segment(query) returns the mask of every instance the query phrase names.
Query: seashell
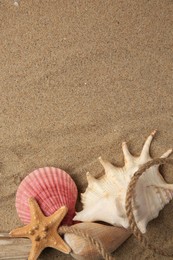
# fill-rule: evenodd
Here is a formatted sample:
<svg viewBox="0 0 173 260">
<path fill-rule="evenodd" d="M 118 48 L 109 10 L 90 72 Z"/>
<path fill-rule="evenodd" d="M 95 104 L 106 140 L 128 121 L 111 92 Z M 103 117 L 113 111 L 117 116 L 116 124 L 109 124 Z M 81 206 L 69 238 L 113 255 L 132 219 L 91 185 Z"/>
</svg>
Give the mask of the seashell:
<svg viewBox="0 0 173 260">
<path fill-rule="evenodd" d="M 60 169 L 52 167 L 46 167 L 44 168 L 40 168 L 35 170 L 28 175 L 24 179 L 19 186 L 17 191 L 16 198 L 16 207 L 19 217 L 24 224 L 28 224 L 30 221 L 30 211 L 29 207 L 28 200 L 31 197 L 35 198 L 39 205 L 45 216 L 50 216 L 58 209 L 62 206 L 66 206 L 68 208 L 68 212 L 64 219 L 62 223 L 70 226 L 73 222 L 72 220 L 75 214 L 75 206 L 77 198 L 78 193 L 77 188 L 74 182 L 70 176 L 64 171 Z"/>
<path fill-rule="evenodd" d="M 157 131 L 153 131 L 144 144 L 141 154 L 137 157 L 132 156 L 128 149 L 126 142 L 122 143 L 122 148 L 125 160 L 125 164 L 124 167 L 116 167 L 109 162 L 104 160 L 100 157 L 99 159 L 105 170 L 105 175 L 98 179 L 94 178 L 88 172 L 87 174 L 88 186 L 85 192 L 82 196 L 83 210 L 74 217 L 74 220 L 87 221 L 103 221 L 113 225 L 128 228 L 129 224 L 126 214 L 125 203 L 127 188 L 131 178 L 141 165 L 151 160 L 149 152 L 150 145 L 154 135 Z M 146 232 L 147 223 L 158 216 L 159 212 L 173 197 L 173 184 L 167 184 L 159 172 L 159 164 L 158 166 L 154 166 L 147 170 L 139 179 L 136 186 L 133 202 L 135 219 L 139 228 L 142 233 Z M 162 158 L 167 158 L 171 153 L 173 149 L 170 149 L 160 157 Z"/>
<path fill-rule="evenodd" d="M 73 227 L 81 230 L 85 232 L 88 232 L 86 233 L 102 243 L 102 245 L 107 252 L 111 253 L 117 249 L 131 234 L 131 231 L 123 228 L 111 226 L 95 223 L 80 223 L 73 226 Z M 99 253 L 96 248 L 91 245 L 88 241 L 81 237 L 77 235 L 71 233 L 67 233 L 64 235 L 64 239 L 68 245 L 69 245 L 72 250 L 71 256 L 72 255 L 75 259 L 82 260 L 93 259 L 95 260 L 102 259 L 101 255 Z"/>
</svg>

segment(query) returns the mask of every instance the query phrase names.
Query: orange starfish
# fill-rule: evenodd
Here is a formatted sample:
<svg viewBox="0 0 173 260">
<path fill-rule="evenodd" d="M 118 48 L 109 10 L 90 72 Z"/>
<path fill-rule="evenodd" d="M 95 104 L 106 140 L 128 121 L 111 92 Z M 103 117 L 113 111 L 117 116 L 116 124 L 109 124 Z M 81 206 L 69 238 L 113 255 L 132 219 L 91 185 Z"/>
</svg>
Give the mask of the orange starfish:
<svg viewBox="0 0 173 260">
<path fill-rule="evenodd" d="M 34 198 L 30 198 L 29 201 L 30 211 L 31 217 L 31 221 L 28 225 L 14 229 L 9 233 L 13 237 L 25 237 L 30 238 L 32 242 L 32 246 L 30 254 L 28 258 L 28 260 L 36 260 L 39 256 L 43 250 L 44 248 L 49 247 L 55 248 L 64 253 L 69 254 L 71 250 L 67 244 L 62 239 L 57 232 L 57 229 L 68 210 L 66 206 L 64 206 L 58 209 L 55 213 L 48 217 L 44 216 L 39 206 Z"/>
</svg>

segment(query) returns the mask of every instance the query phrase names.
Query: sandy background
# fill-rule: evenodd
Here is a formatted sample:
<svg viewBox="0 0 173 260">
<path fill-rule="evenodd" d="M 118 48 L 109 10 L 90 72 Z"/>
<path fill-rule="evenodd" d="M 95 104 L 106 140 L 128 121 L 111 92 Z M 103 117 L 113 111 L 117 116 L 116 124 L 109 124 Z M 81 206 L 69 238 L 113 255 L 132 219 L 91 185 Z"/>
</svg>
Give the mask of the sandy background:
<svg viewBox="0 0 173 260">
<path fill-rule="evenodd" d="M 123 164 L 123 158 L 121 150 L 121 142 L 125 140 L 129 142 L 131 150 L 134 154 L 139 154 L 144 140 L 153 129 L 157 128 L 159 131 L 152 145 L 151 153 L 156 158 L 173 145 L 172 129 L 173 125 L 173 1 L 169 0 L 162 1 L 158 0 L 149 1 L 145 0 L 86 1 L 32 0 L 21 0 L 19 9 L 15 7 L 12 0 L 0 1 L 0 103 L 1 107 L 0 182 L 0 231 L 7 231 L 21 224 L 15 210 L 15 194 L 20 181 L 31 171 L 36 168 L 46 166 L 53 166 L 62 168 L 69 172 L 77 184 L 80 192 L 86 190 L 86 171 L 90 171 L 94 176 L 98 176 L 102 169 L 97 159 L 100 155 L 114 163 Z M 173 240 L 172 236 L 173 228 L 172 220 L 173 212 L 173 201 L 160 213 L 159 218 L 153 221 L 148 227 L 148 236 L 161 246 L 165 245 L 171 249 Z M 171 259 L 156 255 L 147 250 L 143 250 L 133 236 L 116 252 L 117 259 Z M 54 250 L 46 250 L 39 259 L 72 259 Z M 172 169 L 167 167 L 162 170 L 168 182 L 173 182 Z"/>
</svg>

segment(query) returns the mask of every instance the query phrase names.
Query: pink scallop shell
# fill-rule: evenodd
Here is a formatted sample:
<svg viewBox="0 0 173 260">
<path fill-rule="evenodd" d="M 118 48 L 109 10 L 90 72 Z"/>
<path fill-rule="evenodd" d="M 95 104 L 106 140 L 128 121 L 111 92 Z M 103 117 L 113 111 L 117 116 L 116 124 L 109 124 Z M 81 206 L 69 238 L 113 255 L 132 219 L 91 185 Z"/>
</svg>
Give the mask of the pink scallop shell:
<svg viewBox="0 0 173 260">
<path fill-rule="evenodd" d="M 68 212 L 61 224 L 70 225 L 74 222 L 72 220 L 75 214 L 75 206 L 78 192 L 75 184 L 71 177 L 64 171 L 60 169 L 52 167 L 46 167 L 44 168 L 40 168 L 32 172 L 27 176 L 25 178 L 21 183 L 17 191 L 16 198 L 16 207 L 19 217 L 24 224 L 28 224 L 30 221 L 30 211 L 28 201 L 29 197 L 34 197 L 37 201 L 39 205 L 45 216 L 49 216 L 55 212 L 59 208 L 64 205 L 68 207 Z"/>
</svg>

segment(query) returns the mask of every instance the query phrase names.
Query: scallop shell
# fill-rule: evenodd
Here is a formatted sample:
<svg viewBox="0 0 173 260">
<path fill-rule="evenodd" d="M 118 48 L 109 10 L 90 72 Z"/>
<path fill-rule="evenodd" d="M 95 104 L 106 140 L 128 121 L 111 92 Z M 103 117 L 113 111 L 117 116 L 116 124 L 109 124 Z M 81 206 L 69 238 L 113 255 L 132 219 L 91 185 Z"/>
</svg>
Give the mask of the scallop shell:
<svg viewBox="0 0 173 260">
<path fill-rule="evenodd" d="M 131 234 L 131 231 L 123 228 L 111 226 L 95 223 L 80 223 L 73 226 L 73 227 L 82 231 L 87 232 L 87 234 L 98 241 L 100 241 L 103 247 L 107 252 L 111 253 L 117 249 Z M 80 236 L 70 233 L 65 233 L 64 238 L 64 239 L 68 245 L 69 245 L 72 250 L 71 254 L 75 259 L 82 260 L 89 260 L 91 259 L 98 260 L 103 258 L 101 256 L 95 247 L 91 245 L 88 241 Z"/>
<path fill-rule="evenodd" d="M 105 170 L 105 175 L 98 179 L 92 177 L 89 173 L 87 174 L 88 184 L 86 191 L 82 196 L 83 210 L 75 216 L 74 220 L 87 221 L 103 221 L 116 226 L 121 226 L 125 228 L 129 228 L 129 223 L 126 215 L 125 204 L 126 192 L 131 178 L 141 165 L 151 160 L 149 152 L 150 145 L 154 135 L 157 131 L 153 131 L 144 144 L 141 154 L 137 157 L 132 156 L 128 149 L 127 145 L 124 141 L 122 145 L 125 161 L 124 167 L 116 167 L 107 161 L 105 161 L 100 157 L 99 159 Z M 158 166 L 154 166 L 147 170 L 139 179 L 136 186 L 135 195 L 133 201 L 135 219 L 139 228 L 142 233 L 146 232 L 147 223 L 158 216 L 159 212 L 173 197 L 173 184 L 167 184 L 164 180 L 159 171 L 159 164 Z M 167 158 L 172 153 L 172 149 L 170 149 L 160 157 L 162 158 Z"/>
<path fill-rule="evenodd" d="M 28 201 L 29 197 L 34 197 L 37 201 L 39 205 L 45 216 L 49 216 L 53 214 L 57 209 L 64 205 L 68 207 L 68 212 L 62 223 L 70 226 L 73 222 L 72 220 L 75 214 L 75 206 L 77 198 L 77 188 L 74 182 L 70 176 L 64 171 L 60 169 L 52 167 L 46 167 L 44 168 L 40 168 L 35 170 L 28 175 L 24 179 L 19 186 L 17 191 L 16 198 L 16 207 L 19 217 L 24 224 L 28 224 L 30 221 L 30 213 Z"/>
</svg>

